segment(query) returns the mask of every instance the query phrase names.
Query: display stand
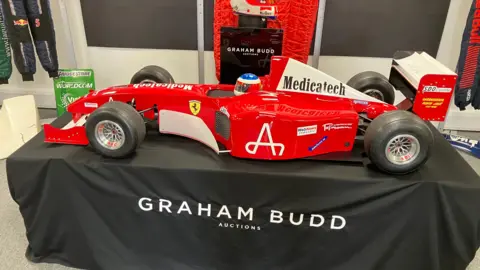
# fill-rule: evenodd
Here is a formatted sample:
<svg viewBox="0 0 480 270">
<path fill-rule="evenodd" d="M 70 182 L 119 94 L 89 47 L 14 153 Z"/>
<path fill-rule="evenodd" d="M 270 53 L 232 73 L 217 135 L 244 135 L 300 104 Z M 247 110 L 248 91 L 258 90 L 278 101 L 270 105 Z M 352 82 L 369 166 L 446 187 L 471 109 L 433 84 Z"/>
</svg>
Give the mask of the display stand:
<svg viewBox="0 0 480 270">
<path fill-rule="evenodd" d="M 478 226 L 480 219 L 480 178 L 432 126 L 436 141 L 429 160 L 418 172 L 403 176 L 389 176 L 362 165 L 309 160 L 271 162 L 235 159 L 227 154 L 219 156 L 201 144 L 184 138 L 149 134 L 134 157 L 120 160 L 105 159 L 85 147 L 44 144 L 42 132 L 7 159 L 7 172 L 11 195 L 18 205 L 25 222 L 28 241 L 27 258 L 34 262 L 54 262 L 85 269 L 314 269 L 464 270 L 473 258 L 479 245 Z M 56 127 L 69 121 L 68 114 L 53 122 Z"/>
</svg>

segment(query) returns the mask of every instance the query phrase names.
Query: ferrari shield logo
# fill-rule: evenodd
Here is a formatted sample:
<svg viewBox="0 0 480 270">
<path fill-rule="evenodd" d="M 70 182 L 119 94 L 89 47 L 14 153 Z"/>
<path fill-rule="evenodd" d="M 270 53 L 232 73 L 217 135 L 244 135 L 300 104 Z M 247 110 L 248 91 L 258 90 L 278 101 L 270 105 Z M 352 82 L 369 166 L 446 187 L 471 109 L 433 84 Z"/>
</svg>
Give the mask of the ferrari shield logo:
<svg viewBox="0 0 480 270">
<path fill-rule="evenodd" d="M 190 112 L 191 111 L 193 115 L 197 115 L 200 111 L 201 107 L 201 103 L 200 101 L 193 100 L 189 101 Z"/>
</svg>

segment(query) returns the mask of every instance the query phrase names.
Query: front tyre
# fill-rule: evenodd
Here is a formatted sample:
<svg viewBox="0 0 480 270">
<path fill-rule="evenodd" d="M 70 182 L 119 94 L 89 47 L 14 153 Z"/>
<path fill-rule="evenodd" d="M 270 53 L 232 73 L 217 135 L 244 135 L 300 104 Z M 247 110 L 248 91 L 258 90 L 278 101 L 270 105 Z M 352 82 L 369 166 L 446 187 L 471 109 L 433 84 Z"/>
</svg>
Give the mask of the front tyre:
<svg viewBox="0 0 480 270">
<path fill-rule="evenodd" d="M 91 146 L 94 150 L 103 156 L 111 158 L 121 158 L 126 157 L 133 153 L 144 139 L 146 132 L 146 128 L 142 117 L 133 107 L 125 103 L 113 101 L 105 104 L 93 112 L 88 118 L 86 124 L 86 130 L 88 139 Z"/>
<path fill-rule="evenodd" d="M 382 171 L 392 174 L 406 174 L 415 171 L 428 160 L 434 141 L 433 133 L 426 123 L 417 116 L 409 112 L 400 110 L 387 112 L 374 119 L 365 132 L 364 143 L 365 151 L 373 164 Z"/>
</svg>

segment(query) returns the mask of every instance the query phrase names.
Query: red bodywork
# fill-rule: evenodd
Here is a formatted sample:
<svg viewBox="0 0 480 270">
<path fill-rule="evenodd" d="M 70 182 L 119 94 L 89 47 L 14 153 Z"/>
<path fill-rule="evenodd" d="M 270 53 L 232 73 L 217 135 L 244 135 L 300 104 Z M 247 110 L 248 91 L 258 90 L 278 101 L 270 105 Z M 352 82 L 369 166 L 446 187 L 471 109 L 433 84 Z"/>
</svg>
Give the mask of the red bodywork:
<svg viewBox="0 0 480 270">
<path fill-rule="evenodd" d="M 44 126 L 45 142 L 84 145 L 89 143 L 87 138 L 83 119 L 103 104 L 110 101 L 133 102 L 138 112 L 154 107 L 158 108 L 160 125 L 162 120 L 161 112 L 165 110 L 201 118 L 217 142 L 225 146 L 232 156 L 243 158 L 279 160 L 302 158 L 333 152 L 351 151 L 355 140 L 360 113 L 372 119 L 387 111 L 396 110 L 395 106 L 383 103 L 331 96 L 279 91 L 277 87 L 287 64 L 288 58 L 272 57 L 272 74 L 262 79 L 263 90 L 244 94 L 240 96 L 212 97 L 210 91 L 218 90 L 233 93 L 234 85 L 159 84 L 143 84 L 111 87 L 100 91 L 93 91 L 68 106 L 67 111 L 71 113 L 74 119 L 70 126 L 77 122 L 77 126 L 60 129 L 48 125 Z M 223 128 L 228 127 L 228 134 L 220 132 L 218 121 L 224 119 Z M 145 118 L 152 119 L 156 117 L 153 109 L 144 113 Z"/>
</svg>

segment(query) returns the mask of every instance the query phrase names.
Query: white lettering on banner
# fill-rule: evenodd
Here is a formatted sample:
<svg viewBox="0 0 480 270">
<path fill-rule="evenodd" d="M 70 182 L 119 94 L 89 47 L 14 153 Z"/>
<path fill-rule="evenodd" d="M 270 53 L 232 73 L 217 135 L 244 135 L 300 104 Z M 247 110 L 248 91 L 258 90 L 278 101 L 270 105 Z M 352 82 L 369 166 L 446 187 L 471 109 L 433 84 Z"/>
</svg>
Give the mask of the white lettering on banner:
<svg viewBox="0 0 480 270">
<path fill-rule="evenodd" d="M 297 128 L 297 136 L 301 136 L 312 135 L 317 133 L 317 125 L 313 125 L 309 126 L 301 127 Z"/>
<path fill-rule="evenodd" d="M 191 216 L 192 214 L 192 213 L 189 206 L 187 202 L 184 201 L 184 203 L 183 201 L 178 211 L 177 210 L 177 214 L 179 214 L 183 211 L 185 211 L 189 213 Z"/>
<path fill-rule="evenodd" d="M 201 216 L 202 211 L 206 211 L 207 212 L 207 216 L 209 216 L 210 218 L 211 214 L 211 206 L 210 204 L 206 204 L 208 205 L 207 208 L 202 208 L 202 204 L 200 203 L 199 202 L 198 211 L 198 216 Z"/>
<path fill-rule="evenodd" d="M 469 145 L 472 147 L 476 146 L 479 142 L 478 140 L 474 140 L 467 138 L 459 136 L 454 135 L 450 135 L 450 139 L 455 142 L 457 142 Z"/>
<path fill-rule="evenodd" d="M 242 215 L 246 217 L 248 216 L 248 218 L 251 222 L 253 219 L 253 208 L 250 208 L 245 212 L 243 208 L 241 207 L 239 207 L 238 210 L 238 215 L 237 219 L 240 220 L 242 219 Z"/>
<path fill-rule="evenodd" d="M 225 215 L 230 219 L 232 219 L 232 216 L 231 216 L 229 211 L 227 207 L 228 206 L 223 205 L 225 206 L 222 206 L 218 214 L 217 213 L 217 218 L 219 218 L 223 215 Z"/>
<path fill-rule="evenodd" d="M 167 211 L 167 212 L 172 213 L 170 209 L 171 205 L 172 207 L 172 202 L 168 200 L 160 199 L 159 204 L 159 212 L 162 212 L 164 207 Z"/>
<path fill-rule="evenodd" d="M 273 210 L 271 210 L 270 221 L 270 223 L 275 223 L 279 224 L 283 222 L 283 213 L 279 211 Z"/>
<path fill-rule="evenodd" d="M 58 73 L 59 77 L 87 77 L 91 76 L 91 71 L 59 71 Z"/>
<path fill-rule="evenodd" d="M 260 217 L 255 217 L 255 208 L 246 208 L 239 206 L 234 207 L 229 205 L 205 204 L 200 203 L 190 204 L 186 201 L 178 202 L 177 207 L 172 201 L 165 199 L 160 199 L 154 200 L 147 197 L 143 197 L 138 199 L 138 207 L 144 212 L 156 211 L 164 213 L 169 217 L 173 218 L 177 215 L 182 215 L 206 217 L 210 217 L 219 225 L 216 227 L 255 231 L 263 229 L 257 224 L 264 224 L 267 222 L 274 224 L 288 224 L 294 227 L 303 227 L 318 228 L 328 226 L 333 230 L 340 230 L 346 227 L 347 222 L 344 217 L 337 215 L 333 215 L 329 218 L 319 214 L 309 214 L 294 212 L 286 213 L 276 210 L 270 210 L 269 214 L 262 211 Z M 238 220 L 233 222 L 230 220 Z"/>
<path fill-rule="evenodd" d="M 353 124 L 351 123 L 341 123 L 337 124 L 329 123 L 323 125 L 324 129 L 324 131 L 336 130 L 345 129 L 352 129 Z"/>
<path fill-rule="evenodd" d="M 256 154 L 259 146 L 270 147 L 272 152 L 272 156 L 277 156 L 276 147 L 280 148 L 279 154 L 277 155 L 282 156 L 284 151 L 285 147 L 282 143 L 274 143 L 273 140 L 269 124 L 268 123 L 264 123 L 258 137 L 256 142 L 250 142 L 246 144 L 245 148 L 248 153 L 254 155 Z M 268 142 L 262 142 L 263 137 L 265 132 L 267 133 Z M 250 148 L 253 146 L 253 149 Z"/>
<path fill-rule="evenodd" d="M 110 97 L 109 100 L 109 102 L 114 101 L 112 97 Z"/>
<path fill-rule="evenodd" d="M 63 88 L 80 89 L 89 89 L 93 88 L 93 83 L 86 83 L 68 82 L 61 82 L 57 83 L 57 88 Z"/>
<path fill-rule="evenodd" d="M 271 55 L 275 54 L 275 50 L 272 48 L 260 48 L 254 49 L 256 48 L 240 47 L 227 47 L 227 51 L 230 52 L 237 53 L 237 52 L 241 53 L 250 54 L 271 54 Z M 250 44 L 244 44 L 247 46 Z"/>
<path fill-rule="evenodd" d="M 169 89 L 178 89 L 189 90 L 187 91 L 193 90 L 193 85 L 176 84 L 160 83 L 143 83 L 139 84 L 134 84 L 133 87 L 136 88 L 142 87 L 145 88 L 154 88 L 161 87 Z"/>
<path fill-rule="evenodd" d="M 312 214 L 310 220 L 310 224 L 308 224 L 312 227 L 319 227 L 323 226 L 324 222 L 325 224 L 325 219 L 322 215 Z M 315 223 L 315 218 L 321 219 L 319 223 Z"/>
<path fill-rule="evenodd" d="M 446 93 L 450 93 L 452 90 L 452 88 L 445 88 L 434 86 L 424 86 L 423 90 L 424 94 L 426 92 L 431 92 Z"/>
<path fill-rule="evenodd" d="M 153 209 L 152 199 L 148 198 L 141 198 L 138 203 L 139 208 L 144 211 L 152 211 Z M 146 203 L 143 202 L 147 201 L 146 202 Z"/>
<path fill-rule="evenodd" d="M 334 215 L 333 217 L 332 215 L 331 228 L 332 229 L 336 230 L 340 230 L 346 227 L 346 221 L 344 217 Z M 337 226 L 338 225 L 335 225 L 337 220 L 339 220 L 341 225 Z"/>
<path fill-rule="evenodd" d="M 300 214 L 299 220 L 298 221 L 294 221 L 294 213 L 290 213 L 290 219 L 289 219 L 291 224 L 297 226 L 301 225 L 303 222 L 304 214 Z"/>
<path fill-rule="evenodd" d="M 219 223 L 218 227 L 224 228 L 228 228 L 246 230 L 250 230 L 257 231 L 261 230 L 261 228 L 260 226 L 250 225 L 237 224 L 229 223 Z"/>
</svg>

